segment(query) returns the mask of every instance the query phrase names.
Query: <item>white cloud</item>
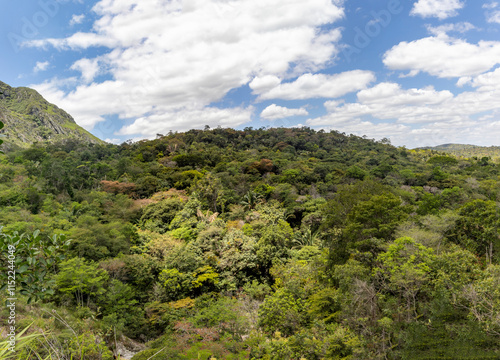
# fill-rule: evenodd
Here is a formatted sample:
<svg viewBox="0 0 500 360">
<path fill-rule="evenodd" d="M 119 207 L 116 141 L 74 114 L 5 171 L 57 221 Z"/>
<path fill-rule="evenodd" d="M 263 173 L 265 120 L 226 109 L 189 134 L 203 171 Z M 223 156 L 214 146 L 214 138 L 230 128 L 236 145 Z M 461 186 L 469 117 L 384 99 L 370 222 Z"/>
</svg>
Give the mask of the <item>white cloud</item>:
<svg viewBox="0 0 500 360">
<path fill-rule="evenodd" d="M 482 7 L 485 9 L 493 9 L 497 8 L 498 4 L 497 2 L 490 2 L 492 3 L 485 4 L 484 3 Z"/>
<path fill-rule="evenodd" d="M 275 104 L 271 104 L 271 105 L 267 107 L 261 112 L 260 117 L 261 119 L 272 120 L 281 119 L 293 116 L 305 116 L 309 114 L 305 108 L 290 108 L 279 106 Z"/>
<path fill-rule="evenodd" d="M 50 64 L 49 61 L 45 61 L 43 62 L 36 62 L 36 64 L 33 70 L 36 74 L 38 72 L 47 70 Z"/>
<path fill-rule="evenodd" d="M 469 76 L 477 75 L 489 70 L 500 62 L 500 42 L 492 41 L 481 41 L 476 44 L 472 44 L 460 39 L 453 38 L 446 35 L 441 35 L 434 37 L 429 37 L 410 42 L 402 42 L 395 46 L 384 54 L 383 61 L 386 66 L 393 70 L 410 71 L 410 76 L 413 76 L 422 71 L 441 78 L 447 78 Z"/>
<path fill-rule="evenodd" d="M 170 131 L 179 131 L 186 130 L 186 124 L 189 124 L 188 128 L 202 128 L 206 125 L 213 127 L 221 126 L 224 127 L 235 127 L 251 120 L 251 116 L 254 110 L 253 107 L 245 108 L 222 109 L 208 107 L 196 110 L 186 109 L 173 112 L 164 112 L 139 118 L 130 125 L 124 127 L 117 133 L 120 135 L 146 134 L 150 138 L 158 133 L 166 133 Z"/>
<path fill-rule="evenodd" d="M 452 93 L 448 91 L 437 91 L 431 87 L 423 89 L 412 89 L 406 90 L 402 89 L 400 85 L 395 83 L 381 83 L 369 89 L 358 92 L 357 97 L 358 101 L 354 103 L 325 102 L 325 106 L 328 111 L 328 115 L 318 118 L 310 120 L 308 124 L 315 125 L 329 125 L 333 120 L 336 124 L 341 123 L 347 123 L 355 119 L 360 119 L 365 116 L 370 116 L 378 119 L 393 120 L 406 124 L 430 122 L 445 119 L 448 114 L 444 114 L 436 110 L 440 108 L 445 108 L 453 97 Z"/>
<path fill-rule="evenodd" d="M 470 83 L 472 79 L 472 77 L 468 76 L 464 76 L 459 78 L 456 84 L 457 87 L 462 87 Z"/>
<path fill-rule="evenodd" d="M 441 20 L 458 15 L 458 10 L 462 9 L 465 5 L 465 1 L 455 0 L 418 0 L 414 5 L 410 13 L 412 15 L 416 16 L 420 16 L 424 18 L 432 17 L 436 17 Z"/>
<path fill-rule="evenodd" d="M 89 83 L 93 81 L 95 77 L 98 73 L 100 69 L 99 68 L 98 59 L 90 59 L 84 58 L 75 62 L 75 63 L 69 68 L 73 70 L 80 71 L 82 75 L 82 79 L 85 83 Z"/>
<path fill-rule="evenodd" d="M 377 123 L 369 121 L 363 121 L 359 119 L 355 119 L 347 124 L 345 123 L 334 123 L 330 126 L 323 126 L 322 128 L 326 130 L 333 130 L 346 133 L 347 134 L 353 134 L 359 136 L 366 136 L 378 140 L 389 137 L 392 144 L 396 145 L 409 144 L 406 142 L 401 142 L 401 139 L 405 139 L 411 130 L 409 126 L 391 123 Z"/>
<path fill-rule="evenodd" d="M 277 76 L 271 75 L 265 75 L 267 76 L 260 77 L 256 77 L 249 83 L 249 87 L 256 93 L 261 93 L 269 91 L 274 88 L 280 85 L 281 81 Z"/>
<path fill-rule="evenodd" d="M 471 85 L 476 88 L 481 92 L 489 92 L 497 90 L 500 90 L 500 68 L 498 68 L 491 72 L 480 75 L 475 78 L 471 81 Z"/>
<path fill-rule="evenodd" d="M 486 15 L 487 22 L 492 23 L 496 23 L 500 24 L 500 10 L 495 10 L 498 6 L 498 2 L 493 2 L 485 4 L 482 7 L 487 10 L 485 15 Z"/>
<path fill-rule="evenodd" d="M 337 101 L 325 101 L 326 115 L 308 120 L 308 126 L 319 126 L 371 137 L 380 138 L 391 135 L 392 144 L 414 146 L 435 145 L 452 142 L 491 144 L 497 143 L 500 130 L 500 104 L 497 99 L 500 98 L 500 67 L 493 71 L 466 79 L 473 90 L 454 95 L 448 91 L 438 91 L 431 87 L 420 89 L 404 89 L 397 83 L 380 83 L 371 88 L 357 92 L 357 102 L 348 103 Z"/>
<path fill-rule="evenodd" d="M 73 15 L 70 21 L 69 25 L 72 26 L 77 24 L 81 24 L 84 20 L 85 19 L 85 15 L 84 14 L 78 15 L 74 14 L 76 15 Z"/>
<path fill-rule="evenodd" d="M 341 38 L 339 29 L 324 30 L 324 26 L 343 18 L 343 8 L 330 0 L 288 0 L 187 0 L 181 1 L 145 0 L 101 0 L 92 8 L 97 16 L 92 32 L 78 32 L 64 39 L 31 40 L 27 45 L 42 47 L 53 46 L 61 50 L 79 50 L 91 47 L 109 47 L 109 52 L 96 58 L 80 59 L 70 68 L 82 72 L 81 85 L 68 93 L 55 81 L 39 85 L 43 95 L 71 113 L 79 123 L 90 129 L 106 115 L 116 114 L 123 119 L 135 117 L 158 124 L 161 118 L 161 127 L 191 128 L 198 121 L 190 115 L 204 116 L 197 112 L 208 108 L 212 118 L 224 110 L 216 111 L 211 104 L 219 101 L 230 91 L 252 82 L 256 91 L 263 92 L 278 85 L 281 80 L 296 77 L 306 72 L 316 72 L 331 64 L 339 52 L 336 42 Z M 132 129 L 145 136 L 158 132 L 148 126 L 129 126 L 126 131 L 128 135 Z M 249 119 L 248 111 L 235 108 L 240 119 Z M 95 83 L 96 74 L 106 76 L 109 80 Z M 183 121 L 182 126 L 175 115 L 178 111 Z M 235 127 L 234 121 L 227 124 Z"/>
<path fill-rule="evenodd" d="M 468 22 L 462 22 L 458 23 L 446 24 L 435 27 L 428 25 L 426 27 L 429 32 L 433 35 L 439 36 L 441 35 L 445 35 L 450 32 L 454 32 L 463 33 L 467 32 L 471 30 L 476 29 L 475 26 Z"/>
<path fill-rule="evenodd" d="M 495 23 L 500 24 L 500 11 L 496 10 L 498 11 L 494 11 L 487 14 L 487 21 L 490 23 Z"/>
<path fill-rule="evenodd" d="M 392 106 L 397 106 L 434 105 L 443 103 L 443 102 L 452 98 L 453 94 L 447 90 L 438 92 L 432 87 L 421 89 L 415 89 L 403 90 L 399 84 L 393 83 L 380 83 L 373 87 L 372 88 L 360 91 L 357 95 L 358 101 L 364 104 L 388 104 Z"/>
<path fill-rule="evenodd" d="M 259 94 L 259 100 L 276 99 L 294 100 L 316 98 L 334 98 L 339 97 L 351 92 L 357 91 L 364 88 L 371 82 L 375 81 L 375 75 L 370 71 L 355 70 L 333 75 L 317 74 L 305 74 L 301 76 L 294 81 L 289 83 L 281 83 L 273 87 L 255 87 L 255 83 L 250 83 L 250 87 L 254 90 L 254 94 Z"/>
</svg>

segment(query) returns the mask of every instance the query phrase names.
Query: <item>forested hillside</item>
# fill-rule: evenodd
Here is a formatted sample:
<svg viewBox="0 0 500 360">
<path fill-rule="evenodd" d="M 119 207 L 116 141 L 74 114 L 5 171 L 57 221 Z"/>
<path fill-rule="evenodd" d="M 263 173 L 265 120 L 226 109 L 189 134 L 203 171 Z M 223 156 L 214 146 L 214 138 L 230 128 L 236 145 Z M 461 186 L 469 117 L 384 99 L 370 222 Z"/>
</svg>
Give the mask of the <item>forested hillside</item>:
<svg viewBox="0 0 500 360">
<path fill-rule="evenodd" d="M 500 252 L 498 205 L 500 164 L 486 157 L 464 159 L 429 150 L 410 150 L 359 137 L 304 128 L 252 129 L 208 129 L 160 135 L 155 140 L 117 145 L 84 143 L 74 139 L 0 154 L 0 218 L 2 243 L 2 284 L 7 282 L 8 244 L 16 244 L 17 329 L 29 328 L 18 342 L 17 359 L 113 359 L 113 355 L 135 353 L 132 360 L 197 359 L 498 359 L 500 355 Z M 10 310 L 3 306 L 0 316 L 6 320 Z M 2 289 L 2 302 L 8 297 Z"/>
<path fill-rule="evenodd" d="M 32 89 L 24 87 L 14 88 L 0 81 L 0 119 L 6 126 L 3 132 L 6 135 L 4 147 L 8 149 L 13 149 L 18 147 L 25 148 L 29 147 L 33 142 L 41 142 L 52 143 L 69 139 L 76 139 L 84 142 L 99 143 L 103 142 L 76 124 L 73 118 L 67 113 L 55 105 L 48 102 L 36 91 Z"/>
<path fill-rule="evenodd" d="M 482 146 L 459 144 L 445 144 L 439 146 L 423 148 L 437 151 L 444 152 L 451 154 L 455 156 L 469 158 L 479 158 L 488 157 L 496 160 L 500 158 L 500 147 L 496 146 Z"/>
</svg>

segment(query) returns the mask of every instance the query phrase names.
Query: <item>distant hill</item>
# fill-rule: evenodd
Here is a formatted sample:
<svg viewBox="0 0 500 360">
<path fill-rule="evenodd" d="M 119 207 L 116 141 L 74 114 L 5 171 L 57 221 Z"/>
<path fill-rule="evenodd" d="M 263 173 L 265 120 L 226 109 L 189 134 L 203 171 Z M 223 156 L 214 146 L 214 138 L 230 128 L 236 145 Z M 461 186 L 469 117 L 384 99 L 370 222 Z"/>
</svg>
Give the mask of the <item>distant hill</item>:
<svg viewBox="0 0 500 360">
<path fill-rule="evenodd" d="M 435 150 L 433 151 L 445 152 L 459 157 L 470 158 L 475 157 L 480 158 L 485 157 L 489 157 L 493 159 L 500 159 L 500 146 L 491 146 L 487 147 L 474 145 L 464 144 L 443 144 L 438 146 L 430 147 L 423 147 L 420 149 Z"/>
<path fill-rule="evenodd" d="M 35 142 L 53 142 L 66 139 L 76 139 L 93 143 L 102 143 L 103 141 L 94 136 L 76 124 L 73 118 L 63 110 L 45 100 L 39 93 L 32 89 L 24 87 L 14 88 L 0 81 L 0 120 L 5 124 L 5 128 L 1 132 L 5 135 L 3 147 L 7 149 L 18 146 L 23 148 L 29 146 Z"/>
</svg>

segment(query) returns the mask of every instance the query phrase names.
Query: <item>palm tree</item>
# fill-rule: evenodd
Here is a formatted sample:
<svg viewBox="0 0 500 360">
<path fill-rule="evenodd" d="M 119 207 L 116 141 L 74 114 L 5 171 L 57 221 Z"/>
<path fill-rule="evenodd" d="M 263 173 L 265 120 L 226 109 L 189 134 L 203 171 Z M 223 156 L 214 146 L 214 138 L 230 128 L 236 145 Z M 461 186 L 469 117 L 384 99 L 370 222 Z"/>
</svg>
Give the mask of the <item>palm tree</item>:
<svg viewBox="0 0 500 360">
<path fill-rule="evenodd" d="M 256 193 L 252 191 L 248 191 L 244 196 L 242 201 L 239 204 L 244 205 L 246 210 L 250 210 L 254 209 L 256 205 L 263 201 L 263 198 L 261 194 Z"/>
<path fill-rule="evenodd" d="M 197 216 L 199 219 L 200 220 L 207 223 L 211 223 L 216 220 L 219 214 L 218 212 L 217 212 L 210 214 L 210 210 L 207 210 L 206 214 L 205 214 L 199 209 L 197 209 Z"/>
<path fill-rule="evenodd" d="M 321 242 L 320 236 L 318 231 L 314 232 L 313 233 L 310 227 L 309 227 L 299 233 L 296 234 L 295 238 L 292 242 L 296 244 L 293 248 L 301 248 L 305 246 L 319 246 Z"/>
</svg>

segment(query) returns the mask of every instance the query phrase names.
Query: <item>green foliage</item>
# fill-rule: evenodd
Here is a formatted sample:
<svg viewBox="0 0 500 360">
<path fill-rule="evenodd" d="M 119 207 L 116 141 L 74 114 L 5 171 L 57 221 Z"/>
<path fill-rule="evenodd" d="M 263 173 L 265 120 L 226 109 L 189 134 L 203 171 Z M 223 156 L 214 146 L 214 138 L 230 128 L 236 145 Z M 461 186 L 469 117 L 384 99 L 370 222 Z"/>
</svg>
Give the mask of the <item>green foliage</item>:
<svg viewBox="0 0 500 360">
<path fill-rule="evenodd" d="M 277 262 L 281 259 L 286 259 L 289 255 L 292 242 L 293 230 L 287 222 L 283 220 L 278 220 L 276 224 L 272 224 L 268 225 L 261 231 L 260 238 L 256 245 L 256 255 L 259 262 L 264 268 L 268 268 L 273 264 Z"/>
<path fill-rule="evenodd" d="M 447 144 L 429 148 L 433 150 L 442 152 L 447 153 L 453 156 L 467 158 L 473 158 L 480 159 L 484 157 L 488 157 L 496 159 L 500 158 L 500 147 L 496 146 L 482 147 L 482 146 L 459 144 Z M 450 158 L 447 156 L 441 156 L 436 157 L 441 157 Z"/>
<path fill-rule="evenodd" d="M 140 220 L 141 226 L 146 229 L 162 233 L 166 232 L 169 228 L 170 224 L 175 217 L 178 211 L 182 210 L 183 206 L 183 202 L 178 198 L 169 198 L 161 201 L 157 203 L 154 203 L 148 206 L 144 209 L 143 214 Z"/>
<path fill-rule="evenodd" d="M 263 331 L 269 334 L 273 334 L 277 332 L 285 336 L 291 336 L 305 323 L 306 319 L 304 311 L 304 302 L 300 299 L 296 299 L 287 289 L 278 289 L 274 294 L 266 298 L 259 309 L 259 325 Z"/>
<path fill-rule="evenodd" d="M 261 342 L 257 349 L 252 349 L 251 358 L 254 359 L 279 360 L 304 359 L 332 359 L 347 360 L 358 354 L 362 344 L 355 333 L 339 324 L 333 324 L 327 325 L 320 323 L 311 328 L 289 337 L 284 337 L 280 334 L 276 334 L 267 342 Z"/>
<path fill-rule="evenodd" d="M 192 278 L 191 274 L 180 273 L 179 270 L 175 269 L 163 269 L 159 276 L 159 280 L 165 290 L 167 297 L 170 301 L 177 300 L 181 298 L 186 297 L 191 292 L 192 286 Z"/>
<path fill-rule="evenodd" d="M 354 207 L 347 217 L 347 224 L 345 232 L 350 233 L 349 236 L 357 240 L 360 240 L 374 237 L 382 239 L 389 239 L 398 224 L 406 218 L 405 209 L 401 207 L 401 200 L 391 193 L 382 195 L 375 195 L 368 200 L 361 202 Z"/>
<path fill-rule="evenodd" d="M 133 318 L 134 313 L 137 313 L 136 309 L 137 309 L 136 305 L 138 302 L 135 298 L 135 293 L 133 288 L 130 284 L 125 284 L 116 279 L 111 279 L 110 283 L 105 288 L 105 292 L 99 296 L 98 302 L 102 309 L 102 315 L 111 315 L 116 314 L 120 318 L 126 319 L 128 323 L 131 323 Z M 104 280 L 105 278 L 104 273 L 100 273 Z"/>
<path fill-rule="evenodd" d="M 498 261 L 500 246 L 500 240 L 498 230 L 500 223 L 498 208 L 496 203 L 492 201 L 476 200 L 467 203 L 459 209 L 460 218 L 457 219 L 455 227 L 448 236 L 450 240 L 459 244 L 479 256 L 484 256 L 488 262 L 493 260 Z"/>
<path fill-rule="evenodd" d="M 469 311 L 469 318 L 478 322 L 487 334 L 496 336 L 500 335 L 500 320 L 498 315 L 500 310 L 500 265 L 490 265 L 484 272 L 477 282 L 470 284 L 464 288 L 462 295 L 466 302 L 465 305 Z"/>
<path fill-rule="evenodd" d="M 432 321 L 427 323 L 419 322 L 411 323 L 405 334 L 405 345 L 400 353 L 401 358 L 410 360 L 425 359 L 493 359 L 498 358 L 499 354 L 498 349 L 499 344 L 496 338 L 485 333 L 476 323 L 469 321 L 463 321 L 454 325 L 441 321 Z"/>
<path fill-rule="evenodd" d="M 77 139 L 97 144 L 102 144 L 103 142 L 76 124 L 72 117 L 64 111 L 54 105 L 50 104 L 38 93 L 35 90 L 21 87 L 17 88 L 13 88 L 0 81 L 0 92 L 2 96 L 0 100 L 0 106 L 2 109 L 2 116 L 7 126 L 4 133 L 8 136 L 5 144 L 9 148 L 15 147 L 26 148 L 31 144 L 37 142 L 53 142 L 65 139 Z"/>
<path fill-rule="evenodd" d="M 236 299 L 232 298 L 224 297 L 214 300 L 206 300 L 200 297 L 196 304 L 196 314 L 189 319 L 192 325 L 198 328 L 215 328 L 220 336 L 229 335 L 232 339 L 242 341 L 243 337 L 247 334 L 250 329 L 250 321 L 247 317 L 243 316 L 245 310 L 242 303 Z"/>
<path fill-rule="evenodd" d="M 360 180 L 362 180 L 366 177 L 366 173 L 362 169 L 357 166 L 353 166 L 349 168 L 346 171 L 345 175 L 349 178 Z"/>
<path fill-rule="evenodd" d="M 27 327 L 16 333 L 14 346 L 9 336 L 5 341 L 0 341 L 0 360 L 16 359 L 18 354 L 26 352 L 30 347 L 31 343 L 37 339 L 43 336 L 43 334 L 37 334 L 25 335 L 31 325 Z M 14 349 L 14 351 L 11 350 Z"/>
<path fill-rule="evenodd" d="M 94 334 L 90 333 L 85 333 L 72 339 L 69 345 L 69 355 L 71 359 L 78 360 L 111 360 L 115 358 L 112 353 L 104 344 L 99 342 Z"/>
<path fill-rule="evenodd" d="M 70 243 L 63 235 L 54 235 L 51 237 L 40 235 L 39 229 L 32 233 L 17 234 L 17 232 L 9 233 L 4 232 L 2 227 L 0 227 L 0 248 L 2 256 L 2 260 L 0 277 L 2 286 L 1 291 L 3 291 L 7 288 L 7 284 L 15 284 L 16 289 L 19 293 L 28 297 L 28 302 L 35 301 L 46 298 L 54 293 L 54 282 L 49 279 L 50 275 L 64 258 Z"/>
<path fill-rule="evenodd" d="M 95 301 L 97 297 L 105 293 L 104 285 L 109 277 L 108 273 L 104 270 L 98 268 L 98 264 L 88 262 L 80 258 L 73 258 L 61 263 L 59 273 L 55 276 L 55 280 L 57 295 L 61 300 L 68 298 L 75 301 L 76 305 L 81 306 L 89 306 L 91 301 Z"/>
<path fill-rule="evenodd" d="M 418 297 L 424 295 L 427 290 L 427 285 L 430 280 L 431 267 L 435 257 L 433 249 L 427 248 L 408 237 L 404 237 L 395 240 L 393 244 L 389 245 L 388 250 L 384 253 L 380 254 L 377 259 L 378 266 L 373 271 L 373 275 L 380 288 L 390 293 L 399 295 L 405 301 L 405 313 L 403 316 L 409 321 L 414 318 L 418 318 Z"/>
<path fill-rule="evenodd" d="M 440 156 L 435 156 L 426 161 L 430 164 L 438 165 L 443 166 L 456 165 L 458 164 L 458 160 L 456 158 L 448 156 L 438 155 Z"/>
<path fill-rule="evenodd" d="M 345 261 L 351 253 L 359 253 L 367 262 L 372 262 L 377 255 L 381 250 L 381 243 L 386 242 L 390 240 L 398 224 L 406 219 L 408 210 L 402 206 L 401 199 L 390 193 L 379 195 L 373 195 L 365 200 L 359 199 L 356 204 L 352 203 L 350 199 L 346 199 L 350 208 L 343 219 L 339 215 L 335 215 L 334 221 L 340 225 L 344 226 L 343 230 L 331 235 L 330 246 L 332 246 L 332 255 L 331 259 L 333 263 L 341 263 Z M 342 204 L 334 204 L 338 206 Z"/>
<path fill-rule="evenodd" d="M 105 345 L 113 349 L 128 336 L 148 345 L 135 359 L 246 359 L 381 359 L 436 358 L 497 358 L 498 340 L 498 229 L 497 210 L 499 165 L 488 155 L 470 159 L 445 156 L 432 150 L 408 150 L 354 136 L 309 129 L 208 129 L 160 135 L 154 141 L 127 142 L 119 146 L 83 143 L 69 139 L 62 142 L 33 146 L 25 151 L 8 148 L 0 158 L 0 224 L 4 225 L 2 239 L 17 240 L 14 230 L 26 234 L 22 241 L 35 241 L 36 246 L 18 247 L 21 261 L 37 258 L 36 266 L 26 269 L 20 264 L 21 275 L 32 272 L 35 286 L 55 284 L 55 293 L 43 292 L 44 300 L 19 310 L 23 317 L 35 311 L 63 310 L 73 331 L 60 321 L 54 324 L 49 316 L 37 314 L 37 328 L 53 327 L 52 345 L 60 349 L 59 358 L 106 358 Z M 47 255 L 54 233 L 62 233 L 73 239 L 69 251 L 64 246 Z M 48 272 L 38 268 L 46 258 Z M 58 258 L 61 252 L 70 257 L 65 262 Z M 21 110 L 24 104 L 9 104 Z M 51 139 L 50 130 L 41 135 Z M 86 347 L 88 356 L 78 353 Z"/>
<path fill-rule="evenodd" d="M 136 236 L 135 228 L 129 224 L 118 221 L 103 223 L 99 222 L 97 218 L 91 215 L 81 215 L 76 222 L 78 227 L 74 228 L 69 231 L 70 236 L 74 239 L 72 243 L 71 249 L 74 254 L 95 261 L 110 257 L 114 257 L 121 253 L 127 253 Z"/>
</svg>

